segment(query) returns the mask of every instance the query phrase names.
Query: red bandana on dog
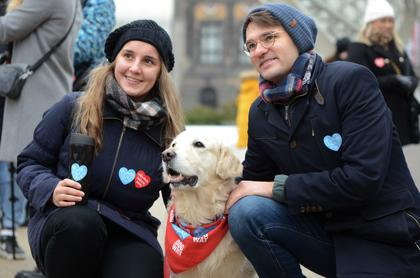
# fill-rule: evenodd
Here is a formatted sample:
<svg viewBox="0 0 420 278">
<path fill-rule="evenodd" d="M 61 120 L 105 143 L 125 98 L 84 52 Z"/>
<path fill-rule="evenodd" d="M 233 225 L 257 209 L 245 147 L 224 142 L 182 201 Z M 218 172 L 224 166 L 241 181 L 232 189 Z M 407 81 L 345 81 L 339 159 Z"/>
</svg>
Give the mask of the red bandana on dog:
<svg viewBox="0 0 420 278">
<path fill-rule="evenodd" d="M 223 238 L 228 230 L 227 220 L 227 216 L 223 216 L 214 222 L 194 228 L 190 226 L 179 224 L 175 216 L 174 205 L 170 209 L 166 228 L 165 247 L 165 253 L 166 259 L 172 272 L 177 273 L 183 272 L 195 266 L 209 256 Z"/>
</svg>

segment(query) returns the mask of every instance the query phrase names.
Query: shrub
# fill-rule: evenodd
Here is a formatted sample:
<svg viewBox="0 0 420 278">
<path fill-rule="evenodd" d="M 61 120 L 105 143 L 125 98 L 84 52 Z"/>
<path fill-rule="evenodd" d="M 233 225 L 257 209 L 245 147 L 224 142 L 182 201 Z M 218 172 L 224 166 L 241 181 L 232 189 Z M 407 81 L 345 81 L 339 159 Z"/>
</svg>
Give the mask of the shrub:
<svg viewBox="0 0 420 278">
<path fill-rule="evenodd" d="M 219 109 L 212 108 L 203 106 L 198 106 L 190 110 L 185 113 L 186 119 L 186 123 L 189 124 L 215 125 L 226 124 L 231 124 L 235 123 L 236 112 L 236 108 L 233 102 L 231 103 L 226 103 Z"/>
</svg>

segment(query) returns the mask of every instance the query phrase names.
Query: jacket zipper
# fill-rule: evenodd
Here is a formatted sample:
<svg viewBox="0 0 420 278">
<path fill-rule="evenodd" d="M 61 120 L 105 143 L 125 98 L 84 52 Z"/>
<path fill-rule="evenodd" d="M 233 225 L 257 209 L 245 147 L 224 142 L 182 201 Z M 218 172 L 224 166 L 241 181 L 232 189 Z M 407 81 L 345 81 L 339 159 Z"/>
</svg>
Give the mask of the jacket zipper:
<svg viewBox="0 0 420 278">
<path fill-rule="evenodd" d="M 110 184 L 113 176 L 113 174 L 115 170 L 116 163 L 118 158 L 119 152 L 122 142 L 126 129 L 126 128 L 124 125 L 121 133 L 114 160 L 110 176 L 106 187 L 104 192 L 102 196 L 102 199 L 104 199 L 109 189 Z M 99 208 L 99 202 L 98 204 L 98 210 Z"/>
<path fill-rule="evenodd" d="M 287 106 L 284 106 L 285 110 L 285 116 L 284 116 L 287 123 L 290 128 L 291 126 L 291 124 L 289 114 L 289 105 L 285 105 Z"/>
<path fill-rule="evenodd" d="M 416 223 L 420 230 L 420 223 L 416 218 L 416 217 L 409 213 L 410 212 L 404 211 L 408 217 L 409 216 L 412 220 L 413 219 L 415 223 Z M 420 244 L 417 242 L 419 241 L 415 242 L 414 243 L 414 244 L 420 252 Z"/>
</svg>

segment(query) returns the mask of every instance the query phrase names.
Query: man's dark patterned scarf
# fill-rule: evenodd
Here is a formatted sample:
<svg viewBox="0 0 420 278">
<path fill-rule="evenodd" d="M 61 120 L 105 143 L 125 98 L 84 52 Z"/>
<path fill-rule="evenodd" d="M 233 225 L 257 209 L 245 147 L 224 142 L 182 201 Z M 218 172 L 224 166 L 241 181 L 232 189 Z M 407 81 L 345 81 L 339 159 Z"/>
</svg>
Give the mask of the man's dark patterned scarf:
<svg viewBox="0 0 420 278">
<path fill-rule="evenodd" d="M 109 74 L 106 80 L 106 100 L 113 108 L 124 115 L 124 119 L 123 120 L 124 126 L 137 130 L 142 129 L 146 129 L 157 124 L 161 123 L 164 119 L 166 112 L 159 97 L 155 97 L 146 101 L 137 102 L 132 100 L 122 89 L 114 78 L 113 74 Z"/>
<path fill-rule="evenodd" d="M 312 52 L 307 52 L 300 55 L 295 62 L 290 72 L 279 84 L 266 80 L 260 75 L 259 88 L 261 98 L 267 103 L 284 104 L 289 102 L 296 97 L 306 94 L 311 80 L 312 71 L 316 55 Z"/>
</svg>

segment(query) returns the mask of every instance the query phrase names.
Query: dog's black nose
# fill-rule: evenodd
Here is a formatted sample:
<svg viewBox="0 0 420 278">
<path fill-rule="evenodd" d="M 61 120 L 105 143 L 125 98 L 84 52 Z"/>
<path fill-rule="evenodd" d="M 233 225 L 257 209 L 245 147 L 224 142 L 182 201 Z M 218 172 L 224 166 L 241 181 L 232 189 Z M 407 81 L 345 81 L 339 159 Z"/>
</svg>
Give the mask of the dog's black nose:
<svg viewBox="0 0 420 278">
<path fill-rule="evenodd" d="M 171 150 L 165 150 L 162 154 L 162 159 L 164 162 L 168 162 L 176 156 L 175 152 Z"/>
</svg>

